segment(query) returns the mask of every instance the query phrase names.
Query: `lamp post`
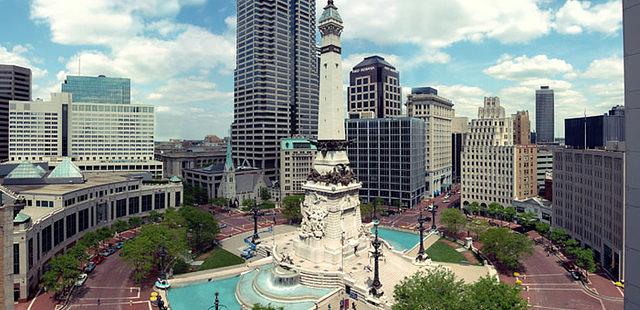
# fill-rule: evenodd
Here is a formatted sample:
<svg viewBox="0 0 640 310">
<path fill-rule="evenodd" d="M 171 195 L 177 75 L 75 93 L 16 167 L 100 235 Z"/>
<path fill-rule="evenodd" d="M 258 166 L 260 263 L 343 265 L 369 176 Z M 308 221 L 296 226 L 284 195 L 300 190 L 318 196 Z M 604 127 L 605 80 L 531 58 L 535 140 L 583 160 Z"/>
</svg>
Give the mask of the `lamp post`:
<svg viewBox="0 0 640 310">
<path fill-rule="evenodd" d="M 219 292 L 216 291 L 214 294 L 215 296 L 214 305 L 208 308 L 207 310 L 218 310 L 221 308 L 227 309 L 228 308 L 224 305 L 220 303 L 219 298 Z"/>
<path fill-rule="evenodd" d="M 161 246 L 160 251 L 159 249 L 158 255 L 160 258 L 161 263 L 160 264 L 160 270 L 161 268 L 160 276 L 161 280 L 164 280 L 166 276 L 164 272 L 164 260 L 167 255 L 167 252 L 164 246 Z"/>
<path fill-rule="evenodd" d="M 254 199 L 252 211 L 254 223 L 254 230 L 252 239 L 252 243 L 256 244 L 257 239 L 259 239 L 258 232 L 258 223 L 259 209 L 258 209 L 256 201 Z"/>
<path fill-rule="evenodd" d="M 431 207 L 430 211 L 432 215 L 432 223 L 431 230 L 436 232 L 437 228 L 435 220 L 436 222 L 436 207 L 435 205 L 431 205 Z"/>
<path fill-rule="evenodd" d="M 381 296 L 383 293 L 379 291 L 382 286 L 379 277 L 379 259 L 382 254 L 380 251 L 381 243 L 378 237 L 378 228 L 379 222 L 376 218 L 374 221 L 375 237 L 372 243 L 374 250 L 372 254 L 374 258 L 374 278 L 371 284 L 371 287 L 369 293 L 374 296 L 377 297 Z"/>
<path fill-rule="evenodd" d="M 424 224 L 426 221 L 426 219 L 423 214 L 422 210 L 420 210 L 420 213 L 418 218 L 420 237 L 420 244 L 418 253 L 417 260 L 420 261 L 424 260 L 424 256 L 425 252 L 423 241 L 424 235 Z"/>
</svg>

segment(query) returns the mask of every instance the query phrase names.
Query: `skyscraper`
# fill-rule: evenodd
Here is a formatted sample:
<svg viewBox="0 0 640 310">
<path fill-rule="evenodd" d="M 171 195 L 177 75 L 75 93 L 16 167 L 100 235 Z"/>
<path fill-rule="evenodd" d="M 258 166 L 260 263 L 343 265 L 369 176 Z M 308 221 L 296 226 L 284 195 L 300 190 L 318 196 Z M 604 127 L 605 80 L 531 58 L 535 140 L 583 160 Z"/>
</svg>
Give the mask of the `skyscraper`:
<svg viewBox="0 0 640 310">
<path fill-rule="evenodd" d="M 452 183 L 456 184 L 460 183 L 461 179 L 461 170 L 462 166 L 461 157 L 463 148 L 466 142 L 467 136 L 469 132 L 469 121 L 467 117 L 454 117 L 451 122 L 452 140 L 451 156 L 452 170 Z"/>
<path fill-rule="evenodd" d="M 531 144 L 531 139 L 530 135 L 531 135 L 529 115 L 528 111 L 519 111 L 513 115 L 514 127 L 514 145 L 527 145 Z"/>
<path fill-rule="evenodd" d="M 130 79 L 126 78 L 113 78 L 100 75 L 96 77 L 84 76 L 68 76 L 62 86 L 62 92 L 71 93 L 73 102 L 80 103 L 96 103 L 119 104 L 130 104 L 131 100 L 130 95 Z"/>
<path fill-rule="evenodd" d="M 547 144 L 555 142 L 554 113 L 554 91 L 547 86 L 541 86 L 540 90 L 536 90 L 536 122 L 537 144 Z"/>
<path fill-rule="evenodd" d="M 264 169 L 266 175 L 273 177 L 278 174 L 280 141 L 285 138 L 296 136 L 315 138 L 318 130 L 318 97 L 319 87 L 318 60 L 316 42 L 316 13 L 314 0 L 237 0 L 237 51 L 234 84 L 234 121 L 232 125 L 233 156 L 237 166 L 249 165 L 253 167 Z"/>
<path fill-rule="evenodd" d="M 348 89 L 348 113 L 369 113 L 378 118 L 393 117 L 402 114 L 401 103 L 401 90 L 399 80 L 399 73 L 394 66 L 389 63 L 382 57 L 376 55 L 368 57 L 354 67 L 350 74 L 350 85 Z"/>
<path fill-rule="evenodd" d="M 586 148 L 595 148 L 604 147 L 608 141 L 625 141 L 624 128 L 624 107 L 618 107 L 611 108 L 608 114 L 586 117 L 581 117 L 565 119 L 565 145 L 576 148 L 585 148 L 586 141 Z"/>
<path fill-rule="evenodd" d="M 626 222 L 625 255 L 626 266 L 625 283 L 625 310 L 640 310 L 640 238 L 637 238 L 640 234 L 640 204 L 640 175 L 637 170 L 640 165 L 640 125 L 638 121 L 640 117 L 640 0 L 623 0 L 623 14 L 625 78 L 625 124 L 627 152 L 626 157 L 626 209 L 625 218 Z"/>
<path fill-rule="evenodd" d="M 0 162 L 8 160 L 9 156 L 8 146 L 9 142 L 9 101 L 14 100 L 18 100 L 31 101 L 31 69 L 10 65 L 0 65 Z"/>
<path fill-rule="evenodd" d="M 453 103 L 448 99 L 439 96 L 436 89 L 430 87 L 412 88 L 412 93 L 408 96 L 407 103 L 407 115 L 425 120 L 426 134 L 425 166 L 426 170 L 425 180 L 426 186 L 426 192 L 429 197 L 439 194 L 449 188 L 452 183 L 451 132 L 451 121 L 454 116 Z"/>
</svg>

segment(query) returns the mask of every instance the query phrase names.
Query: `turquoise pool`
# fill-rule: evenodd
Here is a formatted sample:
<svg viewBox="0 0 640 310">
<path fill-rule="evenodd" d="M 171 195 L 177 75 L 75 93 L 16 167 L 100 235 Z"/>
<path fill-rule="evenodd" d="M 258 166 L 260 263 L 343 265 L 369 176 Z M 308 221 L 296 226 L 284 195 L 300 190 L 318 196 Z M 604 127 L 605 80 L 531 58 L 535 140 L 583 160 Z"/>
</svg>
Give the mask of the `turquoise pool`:
<svg viewBox="0 0 640 310">
<path fill-rule="evenodd" d="M 295 297 L 305 297 L 316 301 L 332 291 L 332 290 L 307 287 L 302 285 L 297 285 L 290 287 L 278 287 L 273 285 L 270 278 L 272 266 L 263 266 L 258 270 L 254 270 L 243 275 L 221 280 L 194 284 L 170 289 L 168 295 L 171 308 L 175 310 L 189 310 L 206 309 L 213 304 L 215 291 L 220 292 L 220 302 L 230 310 L 242 309 L 236 297 L 236 287 L 242 301 L 247 304 L 258 304 L 266 305 L 270 304 L 275 307 L 282 307 L 287 310 L 307 310 L 314 307 L 314 303 L 310 301 L 302 301 L 280 302 L 269 299 L 254 289 L 254 283 L 277 299 Z"/>
<path fill-rule="evenodd" d="M 407 251 L 414 247 L 418 243 L 420 238 L 418 234 L 400 231 L 382 227 L 379 227 L 378 230 L 379 237 L 383 239 L 389 243 L 394 249 L 402 252 Z"/>
<path fill-rule="evenodd" d="M 168 291 L 168 296 L 171 308 L 175 310 L 185 310 L 206 309 L 214 304 L 214 294 L 216 291 L 220 293 L 219 297 L 221 304 L 225 305 L 230 310 L 239 310 L 241 307 L 235 296 L 236 287 L 240 279 L 239 275 L 231 278 L 220 280 L 195 284 L 183 287 L 179 287 L 173 288 Z"/>
</svg>

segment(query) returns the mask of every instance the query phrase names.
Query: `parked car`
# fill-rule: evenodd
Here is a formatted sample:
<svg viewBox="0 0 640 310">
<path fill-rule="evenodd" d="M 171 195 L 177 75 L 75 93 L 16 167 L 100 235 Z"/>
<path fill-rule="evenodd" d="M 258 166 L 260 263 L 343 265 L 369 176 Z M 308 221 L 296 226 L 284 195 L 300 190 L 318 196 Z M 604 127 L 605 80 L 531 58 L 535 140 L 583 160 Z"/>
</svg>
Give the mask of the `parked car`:
<svg viewBox="0 0 640 310">
<path fill-rule="evenodd" d="M 75 286 L 79 286 L 77 287 L 84 285 L 88 277 L 88 275 L 84 273 L 78 277 L 78 278 L 75 283 Z"/>
<path fill-rule="evenodd" d="M 100 255 L 104 257 L 107 257 L 115 253 L 116 250 L 114 248 L 110 247 L 101 252 Z"/>
<path fill-rule="evenodd" d="M 89 262 L 85 268 L 85 270 L 84 268 L 85 273 L 91 273 L 95 270 L 96 266 L 97 265 L 93 262 Z"/>
<path fill-rule="evenodd" d="M 223 223 L 219 225 L 220 230 L 221 229 L 225 229 L 224 228 L 228 227 L 228 225 Z"/>
<path fill-rule="evenodd" d="M 94 263 L 95 265 L 99 265 L 100 264 L 104 261 L 104 257 L 101 255 L 97 255 L 93 257 L 90 261 Z"/>
<path fill-rule="evenodd" d="M 575 270 L 571 271 L 570 273 L 573 279 L 577 281 L 581 280 L 581 276 L 579 272 Z"/>
<path fill-rule="evenodd" d="M 119 249 L 123 248 L 124 244 L 124 242 L 120 241 L 121 242 L 117 242 L 115 245 L 115 248 L 118 249 Z"/>
</svg>

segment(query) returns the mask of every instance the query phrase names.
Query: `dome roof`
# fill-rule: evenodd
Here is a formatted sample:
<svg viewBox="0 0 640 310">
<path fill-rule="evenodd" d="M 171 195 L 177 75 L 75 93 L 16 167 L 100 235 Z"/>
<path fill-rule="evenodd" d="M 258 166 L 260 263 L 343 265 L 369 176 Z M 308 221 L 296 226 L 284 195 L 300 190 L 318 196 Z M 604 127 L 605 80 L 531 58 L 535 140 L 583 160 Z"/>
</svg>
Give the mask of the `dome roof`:
<svg viewBox="0 0 640 310">
<path fill-rule="evenodd" d="M 333 0 L 329 0 L 327 5 L 324 9 L 323 13 L 318 21 L 319 24 L 330 20 L 330 19 L 334 19 L 334 20 L 339 22 L 342 23 L 343 21 L 340 15 L 336 6 L 334 5 Z"/>
</svg>

